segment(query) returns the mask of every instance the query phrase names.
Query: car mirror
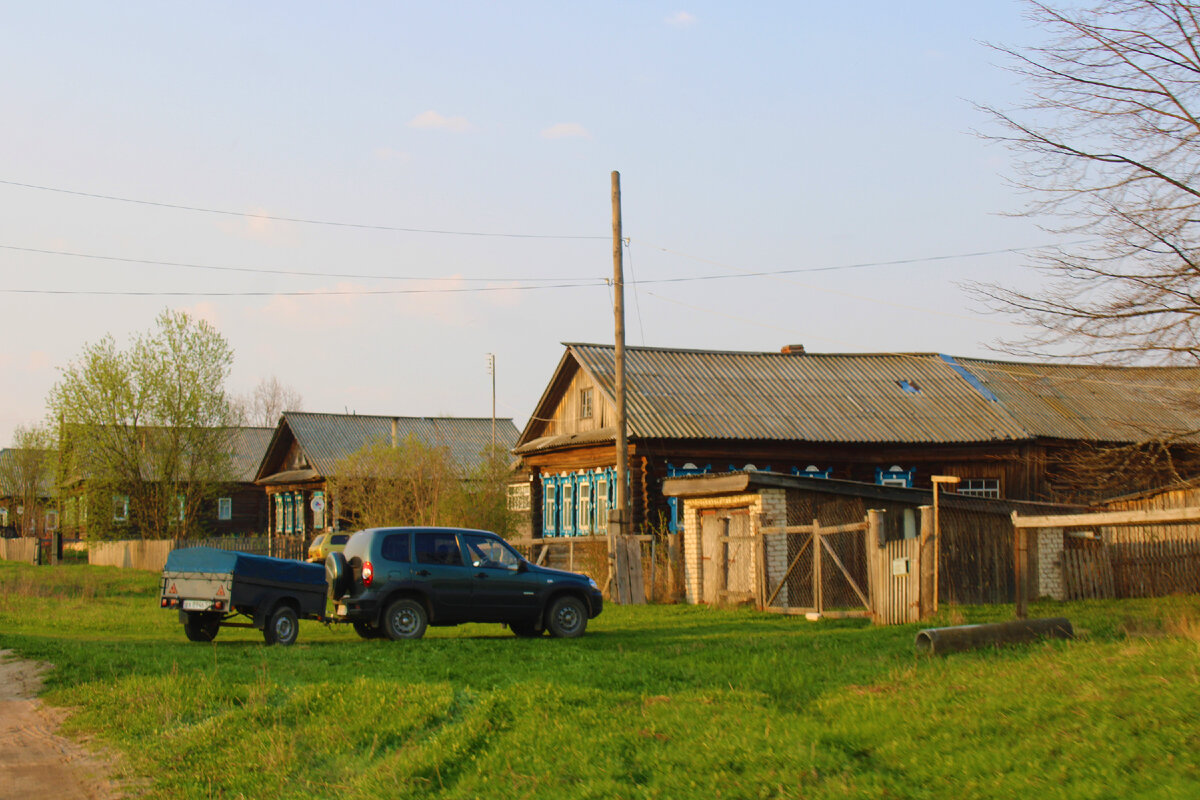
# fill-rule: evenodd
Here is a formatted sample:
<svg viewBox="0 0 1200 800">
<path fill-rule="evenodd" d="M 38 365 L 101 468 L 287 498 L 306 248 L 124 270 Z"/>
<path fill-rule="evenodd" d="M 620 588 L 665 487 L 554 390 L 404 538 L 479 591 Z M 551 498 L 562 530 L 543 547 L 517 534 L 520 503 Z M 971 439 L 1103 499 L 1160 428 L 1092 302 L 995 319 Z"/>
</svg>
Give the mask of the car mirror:
<svg viewBox="0 0 1200 800">
<path fill-rule="evenodd" d="M 522 558 L 517 564 L 515 568 L 516 572 L 521 573 L 526 572 L 528 568 L 528 562 Z"/>
</svg>

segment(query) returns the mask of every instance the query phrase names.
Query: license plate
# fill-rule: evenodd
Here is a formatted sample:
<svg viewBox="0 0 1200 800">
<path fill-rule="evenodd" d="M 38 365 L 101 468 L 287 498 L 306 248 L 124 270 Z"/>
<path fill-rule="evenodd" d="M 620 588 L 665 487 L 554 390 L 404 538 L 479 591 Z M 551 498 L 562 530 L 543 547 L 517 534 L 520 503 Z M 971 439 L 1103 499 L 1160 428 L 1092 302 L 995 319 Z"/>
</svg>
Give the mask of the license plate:
<svg viewBox="0 0 1200 800">
<path fill-rule="evenodd" d="M 184 611 L 202 611 L 209 610 L 211 606 L 211 602 L 202 600 L 184 600 L 182 607 Z"/>
<path fill-rule="evenodd" d="M 347 606 L 343 604 L 339 604 L 336 610 L 338 616 L 345 616 L 347 613 Z"/>
</svg>

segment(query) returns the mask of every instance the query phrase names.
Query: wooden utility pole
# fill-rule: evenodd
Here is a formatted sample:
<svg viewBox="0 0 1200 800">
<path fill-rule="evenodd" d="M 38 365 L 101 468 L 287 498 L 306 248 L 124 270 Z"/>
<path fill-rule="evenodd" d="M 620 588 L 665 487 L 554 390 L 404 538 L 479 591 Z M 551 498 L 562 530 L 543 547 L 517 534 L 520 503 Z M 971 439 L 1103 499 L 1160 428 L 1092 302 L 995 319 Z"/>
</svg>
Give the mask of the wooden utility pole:
<svg viewBox="0 0 1200 800">
<path fill-rule="evenodd" d="M 625 535 L 629 532 L 630 522 L 627 497 L 628 471 L 628 452 L 626 418 L 625 377 L 625 338 L 623 268 L 623 249 L 620 180 L 619 172 L 613 170 L 611 178 L 613 236 L 614 292 L 615 344 L 615 380 L 616 426 L 615 438 L 616 464 L 615 510 L 619 512 L 617 535 Z"/>
</svg>

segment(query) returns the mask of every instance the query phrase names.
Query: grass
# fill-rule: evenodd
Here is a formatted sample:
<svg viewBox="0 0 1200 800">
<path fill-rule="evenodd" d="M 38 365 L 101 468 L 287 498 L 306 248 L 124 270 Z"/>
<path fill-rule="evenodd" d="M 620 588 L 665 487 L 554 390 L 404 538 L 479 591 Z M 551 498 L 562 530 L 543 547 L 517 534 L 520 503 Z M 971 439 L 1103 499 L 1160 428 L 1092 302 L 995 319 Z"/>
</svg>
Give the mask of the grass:
<svg viewBox="0 0 1200 800">
<path fill-rule="evenodd" d="M 760 798 L 783 797 L 1007 798 L 1019 795 L 1072 798 L 1200 797 L 1200 597 L 1175 597 L 1156 600 L 1035 605 L 1032 614 L 1069 616 L 1081 638 L 938 657 L 914 654 L 915 625 L 875 628 L 858 621 L 806 621 L 746 611 L 682 606 L 607 608 L 581 640 L 520 640 L 495 625 L 432 629 L 420 642 L 361 641 L 347 628 L 303 622 L 299 642 L 291 648 L 266 648 L 257 630 L 224 630 L 213 644 L 187 643 L 174 613 L 157 609 L 157 575 L 83 566 L 40 568 L 0 562 L 0 646 L 53 664 L 44 699 L 75 709 L 68 730 L 94 737 L 122 754 L 122 768 L 137 790 L 152 798 L 470 797 L 509 798 Z M 1011 606 L 948 609 L 942 622 L 1006 620 Z"/>
</svg>

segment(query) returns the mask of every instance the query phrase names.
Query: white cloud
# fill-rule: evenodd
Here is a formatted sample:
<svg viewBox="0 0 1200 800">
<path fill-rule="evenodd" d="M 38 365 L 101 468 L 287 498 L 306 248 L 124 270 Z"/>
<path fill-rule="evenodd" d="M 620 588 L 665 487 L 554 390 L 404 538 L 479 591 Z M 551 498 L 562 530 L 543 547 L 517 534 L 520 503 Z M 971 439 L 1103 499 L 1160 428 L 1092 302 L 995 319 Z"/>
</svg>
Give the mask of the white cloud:
<svg viewBox="0 0 1200 800">
<path fill-rule="evenodd" d="M 683 11 L 679 11 L 663 20 L 669 25 L 676 27 L 688 27 L 696 24 L 697 18 L 689 12 Z"/>
<path fill-rule="evenodd" d="M 410 162 L 411 158 L 411 154 L 407 152 L 396 150 L 390 147 L 382 146 L 377 148 L 372 152 L 375 158 L 382 161 L 392 161 L 402 165 Z"/>
<path fill-rule="evenodd" d="M 455 132 L 462 132 L 470 129 L 471 125 L 465 117 L 447 117 L 433 110 L 429 110 L 419 114 L 408 123 L 408 127 L 426 129 L 437 129 Z"/>
<path fill-rule="evenodd" d="M 551 139 L 570 138 L 574 137 L 579 138 L 590 138 L 590 134 L 580 123 L 558 123 L 540 132 L 543 138 Z"/>
</svg>

